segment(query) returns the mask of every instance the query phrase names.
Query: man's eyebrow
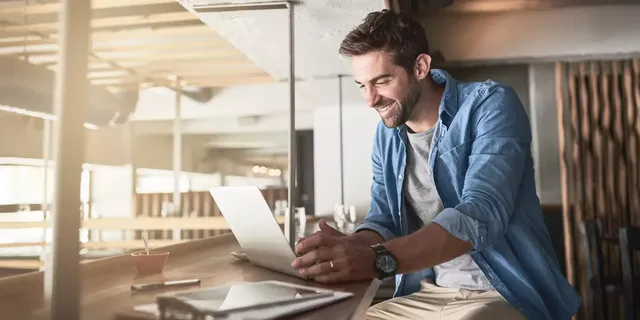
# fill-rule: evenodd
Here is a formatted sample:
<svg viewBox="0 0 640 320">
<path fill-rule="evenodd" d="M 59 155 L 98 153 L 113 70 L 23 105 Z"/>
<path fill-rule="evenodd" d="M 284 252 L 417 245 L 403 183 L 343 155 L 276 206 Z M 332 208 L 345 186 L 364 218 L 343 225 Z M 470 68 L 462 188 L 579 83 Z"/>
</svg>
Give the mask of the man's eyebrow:
<svg viewBox="0 0 640 320">
<path fill-rule="evenodd" d="M 378 76 L 377 76 L 372 79 L 368 82 L 373 83 L 374 83 L 383 78 L 391 77 L 391 74 L 383 74 Z M 360 81 L 354 80 L 356 84 L 361 85 Z"/>
</svg>

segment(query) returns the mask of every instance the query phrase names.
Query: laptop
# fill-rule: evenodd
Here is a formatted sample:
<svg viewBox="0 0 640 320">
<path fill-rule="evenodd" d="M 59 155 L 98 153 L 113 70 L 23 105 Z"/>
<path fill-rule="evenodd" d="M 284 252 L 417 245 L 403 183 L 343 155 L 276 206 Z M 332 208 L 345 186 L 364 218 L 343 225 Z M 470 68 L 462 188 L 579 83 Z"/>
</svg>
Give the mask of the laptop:
<svg viewBox="0 0 640 320">
<path fill-rule="evenodd" d="M 296 269 L 292 268 L 291 264 L 297 256 L 290 246 L 260 190 L 254 186 L 230 187 L 214 187 L 209 189 L 210 193 L 247 257 L 250 262 L 259 266 L 296 277 L 303 278 Z"/>
</svg>

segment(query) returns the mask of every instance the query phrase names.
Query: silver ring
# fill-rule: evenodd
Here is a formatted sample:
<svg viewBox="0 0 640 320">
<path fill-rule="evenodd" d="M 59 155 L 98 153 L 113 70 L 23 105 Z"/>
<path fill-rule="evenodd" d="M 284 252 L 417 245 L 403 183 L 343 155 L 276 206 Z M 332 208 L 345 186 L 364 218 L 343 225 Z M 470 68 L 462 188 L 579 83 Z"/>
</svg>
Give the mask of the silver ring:
<svg viewBox="0 0 640 320">
<path fill-rule="evenodd" d="M 332 270 L 334 267 L 334 265 L 332 261 L 329 261 L 329 263 Z"/>
</svg>

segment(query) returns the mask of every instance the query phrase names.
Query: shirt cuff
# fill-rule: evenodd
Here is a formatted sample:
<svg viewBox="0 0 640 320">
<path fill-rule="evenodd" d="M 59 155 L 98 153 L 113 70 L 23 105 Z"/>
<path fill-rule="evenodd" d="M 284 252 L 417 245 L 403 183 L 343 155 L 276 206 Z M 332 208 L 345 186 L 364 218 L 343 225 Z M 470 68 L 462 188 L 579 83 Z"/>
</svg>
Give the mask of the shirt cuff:
<svg viewBox="0 0 640 320">
<path fill-rule="evenodd" d="M 394 234 L 389 230 L 376 224 L 368 222 L 365 222 L 361 224 L 356 228 L 355 232 L 358 232 L 364 230 L 368 230 L 373 231 L 377 233 L 382 237 L 384 238 L 385 242 L 395 238 Z"/>
<path fill-rule="evenodd" d="M 486 223 L 476 220 L 469 216 L 454 208 L 446 208 L 432 220 L 441 226 L 455 237 L 461 240 L 466 241 L 471 243 L 474 249 L 472 253 L 480 251 L 486 246 L 487 236 L 487 232 Z"/>
</svg>

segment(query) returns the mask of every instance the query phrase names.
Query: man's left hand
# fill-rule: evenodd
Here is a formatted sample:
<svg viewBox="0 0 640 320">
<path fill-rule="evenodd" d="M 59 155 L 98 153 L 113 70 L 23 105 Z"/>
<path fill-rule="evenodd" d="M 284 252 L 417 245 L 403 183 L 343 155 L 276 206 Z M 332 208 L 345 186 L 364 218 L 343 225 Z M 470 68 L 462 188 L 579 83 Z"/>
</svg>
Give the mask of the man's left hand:
<svg viewBox="0 0 640 320">
<path fill-rule="evenodd" d="M 312 278 L 321 283 L 330 283 L 370 279 L 375 278 L 376 274 L 374 269 L 375 253 L 371 247 L 358 243 L 352 236 L 345 236 L 329 226 L 324 221 L 320 221 L 320 232 L 313 235 L 300 241 L 296 247 L 296 251 L 302 256 L 292 262 L 292 267 L 299 270 L 300 274 L 305 277 Z"/>
</svg>

